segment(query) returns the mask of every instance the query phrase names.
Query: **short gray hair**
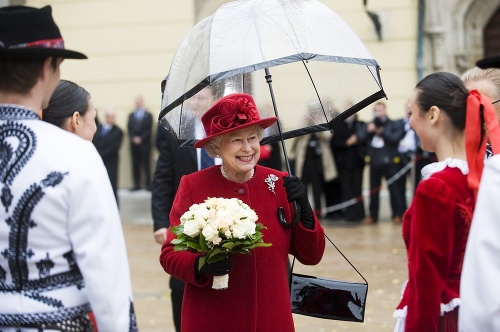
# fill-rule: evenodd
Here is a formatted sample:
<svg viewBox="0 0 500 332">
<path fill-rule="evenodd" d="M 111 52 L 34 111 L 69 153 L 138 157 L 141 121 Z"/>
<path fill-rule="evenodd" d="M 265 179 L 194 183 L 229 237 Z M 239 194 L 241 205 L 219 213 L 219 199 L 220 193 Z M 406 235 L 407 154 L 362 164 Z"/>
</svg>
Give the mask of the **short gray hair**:
<svg viewBox="0 0 500 332">
<path fill-rule="evenodd" d="M 208 141 L 204 148 L 209 156 L 213 158 L 217 157 L 217 153 L 216 151 L 220 146 L 220 144 L 224 136 L 228 135 L 227 134 L 223 134 L 215 137 Z M 262 139 L 264 130 L 261 126 L 257 125 L 253 127 L 255 127 L 259 141 Z"/>
</svg>

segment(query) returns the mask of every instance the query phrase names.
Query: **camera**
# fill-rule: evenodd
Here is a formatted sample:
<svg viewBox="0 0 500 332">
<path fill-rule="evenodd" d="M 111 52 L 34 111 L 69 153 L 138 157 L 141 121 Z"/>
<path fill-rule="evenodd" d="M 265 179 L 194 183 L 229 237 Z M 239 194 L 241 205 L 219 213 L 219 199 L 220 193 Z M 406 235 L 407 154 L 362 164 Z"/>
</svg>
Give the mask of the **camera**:
<svg viewBox="0 0 500 332">
<path fill-rule="evenodd" d="M 375 117 L 373 120 L 374 125 L 377 127 L 382 127 L 384 124 L 381 118 L 379 117 Z"/>
</svg>

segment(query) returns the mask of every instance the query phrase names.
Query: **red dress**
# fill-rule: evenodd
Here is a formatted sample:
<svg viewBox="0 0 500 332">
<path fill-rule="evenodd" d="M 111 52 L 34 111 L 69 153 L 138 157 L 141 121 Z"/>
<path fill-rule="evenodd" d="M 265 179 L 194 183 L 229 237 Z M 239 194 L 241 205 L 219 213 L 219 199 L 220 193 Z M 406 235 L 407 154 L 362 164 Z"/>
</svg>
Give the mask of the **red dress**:
<svg viewBox="0 0 500 332">
<path fill-rule="evenodd" d="M 403 238 L 406 246 L 408 259 L 408 279 L 401 302 L 398 306 L 394 316 L 400 318 L 396 330 L 400 331 L 437 332 L 440 327 L 440 316 L 453 312 L 456 321 L 456 309 L 460 303 L 459 291 L 462 267 L 467 240 L 475 204 L 474 193 L 468 188 L 467 179 L 468 168 L 465 161 L 450 159 L 426 166 L 434 171 L 430 176 L 419 184 L 411 205 L 404 216 L 402 228 Z M 453 322 L 454 330 L 458 329 L 457 323 Z"/>
<path fill-rule="evenodd" d="M 314 229 L 310 230 L 303 227 L 301 223 L 294 229 L 284 229 L 278 221 L 277 210 L 280 206 L 284 208 L 285 216 L 289 222 L 292 218 L 292 207 L 288 202 L 282 178 L 286 173 L 256 165 L 253 178 L 244 183 L 237 183 L 226 180 L 221 174 L 217 165 L 183 177 L 176 195 L 170 217 L 172 227 L 180 224 L 180 217 L 193 203 L 201 203 L 208 197 L 239 198 L 257 212 L 259 220 L 266 228 L 262 230 L 264 242 L 272 243 L 271 247 L 253 249 L 251 254 L 236 254 L 231 257 L 233 267 L 229 274 L 229 288 L 224 290 L 212 290 L 212 277 L 205 277 L 198 283 L 195 277 L 195 261 L 200 254 L 182 251 L 174 252 L 170 241 L 176 237 L 169 231 L 160 256 L 160 262 L 166 272 L 186 283 L 182 309 L 182 331 L 249 331 L 295 331 L 292 317 L 288 279 L 288 254 L 294 254 L 301 263 L 312 265 L 319 263 L 323 255 L 325 243 L 323 230 L 315 216 Z M 278 178 L 275 182 L 266 180 L 272 173 Z M 274 193 L 268 183 L 270 182 L 275 184 Z"/>
</svg>

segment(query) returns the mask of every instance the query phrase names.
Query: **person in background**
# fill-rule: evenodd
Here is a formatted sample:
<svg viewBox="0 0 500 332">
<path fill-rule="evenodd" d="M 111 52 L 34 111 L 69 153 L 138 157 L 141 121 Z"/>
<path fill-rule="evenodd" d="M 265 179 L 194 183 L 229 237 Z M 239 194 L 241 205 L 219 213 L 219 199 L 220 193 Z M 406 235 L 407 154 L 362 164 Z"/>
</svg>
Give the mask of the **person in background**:
<svg viewBox="0 0 500 332">
<path fill-rule="evenodd" d="M 338 176 L 331 180 L 325 181 L 323 184 L 323 190 L 325 198 L 326 209 L 325 210 L 326 214 L 322 217 L 327 223 L 335 221 L 345 221 L 345 208 L 336 208 L 343 203 L 342 198 L 344 194 L 342 191 L 342 185 L 340 177 Z M 328 118 L 332 119 L 338 116 L 340 113 L 333 100 L 328 97 L 326 97 L 321 100 Z M 336 148 L 332 144 L 333 134 L 328 144 L 334 161 L 334 164 L 337 170 L 339 174 L 339 161 L 336 154 L 337 153 Z M 352 102 L 348 101 L 345 110 L 352 106 Z M 335 127 L 332 133 L 336 132 L 338 128 Z"/>
<path fill-rule="evenodd" d="M 357 119 L 357 114 L 355 113 L 336 126 L 331 141 L 332 150 L 334 151 L 339 175 L 338 177 L 341 185 L 342 198 L 342 202 L 347 202 L 355 198 L 356 201 L 346 207 L 344 216 L 346 221 L 351 222 L 361 222 L 365 217 L 364 203 L 362 195 L 363 175 L 365 164 L 366 143 L 358 138 L 363 136 L 361 133 L 365 130 L 366 124 Z"/>
<path fill-rule="evenodd" d="M 282 157 L 281 142 L 277 141 L 267 144 L 261 145 L 261 156 L 257 164 L 267 167 L 279 170 L 282 170 Z M 261 107 L 264 108 L 263 117 L 273 116 L 274 114 L 273 108 L 269 103 Z M 275 134 L 273 130 L 273 126 L 265 129 L 264 132 L 264 137 L 270 136 L 271 134 Z"/>
<path fill-rule="evenodd" d="M 145 189 L 149 190 L 151 183 L 150 167 L 151 149 L 151 142 L 152 126 L 153 122 L 151 113 L 146 110 L 144 106 L 144 100 L 142 96 L 137 96 L 135 100 L 135 109 L 130 114 L 128 118 L 127 128 L 130 141 L 131 157 L 132 161 L 133 191 L 141 189 L 141 173 L 144 173 L 145 177 Z"/>
<path fill-rule="evenodd" d="M 463 332 L 486 331 L 500 331 L 500 289 L 497 284 L 500 279 L 500 226 L 499 219 L 500 211 L 498 201 L 500 194 L 500 157 L 497 152 L 494 156 L 489 148 L 488 158 L 484 164 L 484 168 L 479 187 L 476 206 L 465 253 L 460 290 L 461 298 L 461 303 L 459 315 L 459 331 Z M 498 120 L 500 116 L 500 55 L 483 59 L 477 63 L 478 67 L 473 68 L 465 72 L 462 77 L 467 87 L 477 89 L 489 98 L 493 104 Z"/>
<path fill-rule="evenodd" d="M 423 150 L 421 146 L 420 140 L 417 135 L 416 140 L 416 146 L 417 144 L 415 155 L 415 167 L 414 182 L 414 186 L 413 191 L 415 191 L 419 184 L 422 179 L 422 174 L 421 172 L 424 167 L 432 163 L 437 162 L 437 158 L 435 153 Z"/>
<path fill-rule="evenodd" d="M 119 202 L 117 190 L 118 190 L 119 152 L 123 138 L 123 132 L 116 124 L 116 111 L 112 108 L 106 109 L 103 123 L 98 125 L 96 133 L 94 136 L 92 141 L 103 161 L 107 171 L 113 190 L 117 203 Z"/>
<path fill-rule="evenodd" d="M 309 203 L 305 187 L 298 178 L 277 170 L 257 165 L 260 154 L 260 142 L 263 130 L 277 121 L 276 117 L 261 119 L 251 95 L 236 93 L 221 98 L 201 117 L 207 137 L 196 142 L 194 147 L 206 149 L 209 156 L 220 156 L 222 163 L 182 177 L 170 214 L 170 227 L 160 257 L 160 263 L 167 273 L 185 282 L 182 315 L 182 332 L 207 330 L 207 316 L 210 322 L 219 331 L 241 331 L 294 331 L 288 279 L 288 255 L 293 254 L 304 264 L 315 265 L 322 259 L 325 243 L 324 232 Z M 266 248 L 254 248 L 250 255 L 237 254 L 218 262 L 204 264 L 202 268 L 198 268 L 198 260 L 202 254 L 191 251 L 174 251 L 172 240 L 176 238 L 170 228 L 180 224 L 180 218 L 193 204 L 202 203 L 207 197 L 238 198 L 254 210 L 264 227 L 262 231 L 264 240 L 273 245 Z M 278 218 L 277 208 L 282 206 L 285 220 L 293 220 L 293 201 L 297 202 L 301 209 L 300 222 L 296 227 L 284 228 Z M 211 289 L 213 276 L 230 273 L 229 288 L 222 290 Z"/>
<path fill-rule="evenodd" d="M 60 64 L 65 59 L 86 59 L 85 54 L 64 49 L 64 41 L 52 16 L 52 9 L 49 5 L 39 9 L 25 6 L 13 6 L 0 8 L 0 130 L 0 154 L 2 161 L 0 184 L 2 188 L 0 218 L 0 328 L 3 332 L 26 331 L 98 331 L 137 331 L 133 306 L 129 266 L 120 218 L 102 159 L 91 143 L 40 119 L 39 112 L 49 106 L 49 101 L 60 80 Z"/>
<path fill-rule="evenodd" d="M 378 222 L 380 202 L 380 190 L 383 177 L 386 181 L 394 176 L 400 168 L 399 164 L 401 162 L 398 151 L 398 145 L 404 134 L 403 127 L 396 122 L 388 118 L 385 102 L 375 102 L 373 109 L 373 121 L 367 124 L 366 130 L 359 139 L 367 142 L 367 154 L 369 158 L 370 193 L 369 214 L 362 223 L 370 225 Z M 399 225 L 405 210 L 405 197 L 402 197 L 396 187 L 393 183 L 388 185 L 392 214 L 392 222 Z"/>
<path fill-rule="evenodd" d="M 96 131 L 96 112 L 93 101 L 90 95 L 85 89 L 73 82 L 65 80 L 61 80 L 53 93 L 48 105 L 43 111 L 42 116 L 43 121 L 53 124 L 86 140 L 91 141 Z"/>
<path fill-rule="evenodd" d="M 156 164 L 151 190 L 152 195 L 151 206 L 153 221 L 155 242 L 161 245 L 165 243 L 167 236 L 167 230 L 170 225 L 170 214 L 176 193 L 182 177 L 207 167 L 214 164 L 218 161 L 202 153 L 201 149 L 197 149 L 192 146 L 185 146 L 179 147 L 175 138 L 163 126 L 159 125 L 157 133 L 157 143 L 159 150 L 159 155 Z M 196 114 L 198 118 L 213 105 L 217 98 L 218 92 L 216 86 L 209 85 L 187 101 L 187 108 Z M 177 332 L 181 332 L 181 315 L 182 301 L 184 290 L 184 282 L 171 275 L 169 283 L 171 291 L 172 314 L 175 327 Z"/>
<path fill-rule="evenodd" d="M 417 84 L 411 97 L 409 106 L 411 114 L 410 124 L 421 140 L 422 149 L 436 153 L 438 162 L 426 166 L 422 171 L 423 178 L 418 186 L 410 206 L 404 216 L 402 231 L 408 258 L 408 280 L 405 285 L 402 298 L 394 315 L 398 320 L 395 331 L 417 332 L 424 331 L 458 331 L 458 314 L 461 301 L 460 294 L 461 274 L 464 254 L 475 205 L 475 192 L 470 186 L 471 173 L 469 165 L 477 160 L 477 145 L 473 142 L 475 154 L 470 154 L 466 144 L 466 135 L 479 132 L 484 124 L 479 119 L 480 109 L 490 105 L 484 104 L 484 98 L 476 91 L 468 91 L 460 78 L 451 73 L 439 72 L 429 75 Z M 476 128 L 474 121 L 469 121 L 475 117 L 478 121 Z"/>
<path fill-rule="evenodd" d="M 406 197 L 407 187 L 407 179 L 410 178 L 413 182 L 413 179 L 410 175 L 412 174 L 413 164 L 417 147 L 418 140 L 414 131 L 411 127 L 409 122 L 411 114 L 408 101 L 405 106 L 405 117 L 396 121 L 397 125 L 401 126 L 403 131 L 403 136 L 398 145 L 398 152 L 400 160 L 398 164 L 398 172 L 399 177 L 394 181 L 395 190 L 398 191 L 398 196 L 403 198 L 402 202 L 405 211 L 407 208 L 407 201 Z M 402 219 L 394 218 L 393 219 L 394 224 L 401 224 Z M 416 187 L 412 188 L 412 192 L 414 191 Z"/>
<path fill-rule="evenodd" d="M 489 68 L 483 69 L 478 67 L 474 67 L 462 74 L 462 79 L 468 89 L 477 89 L 482 94 L 488 97 L 491 101 L 495 110 L 497 118 L 500 119 L 500 68 Z M 488 158 L 493 154 L 488 144 L 486 152 Z"/>
<path fill-rule="evenodd" d="M 295 174 L 307 188 L 312 187 L 313 203 L 315 212 L 319 217 L 322 216 L 322 198 L 324 195 L 324 183 L 334 180 L 337 176 L 337 170 L 334 157 L 330 145 L 330 141 L 332 134 L 329 130 L 296 137 L 292 149 L 292 157 L 295 161 Z M 318 123 L 314 120 L 321 116 L 322 112 L 319 101 L 308 104 L 308 111 L 306 121 L 307 125 L 312 125 Z"/>
<path fill-rule="evenodd" d="M 412 160 L 414 169 L 413 172 L 413 178 L 410 179 L 413 181 L 413 186 L 412 190 L 414 195 L 418 185 L 422 179 L 422 170 L 424 167 L 437 161 L 436 153 L 423 150 L 419 138 L 409 123 L 411 115 L 409 100 L 406 104 L 406 113 L 407 117 L 402 120 L 402 124 L 405 130 L 405 135 L 399 143 L 398 151 L 401 153 L 401 160 L 403 161 L 403 165 Z M 404 193 L 406 198 L 406 178 L 405 181 L 401 181 L 401 193 Z"/>
</svg>

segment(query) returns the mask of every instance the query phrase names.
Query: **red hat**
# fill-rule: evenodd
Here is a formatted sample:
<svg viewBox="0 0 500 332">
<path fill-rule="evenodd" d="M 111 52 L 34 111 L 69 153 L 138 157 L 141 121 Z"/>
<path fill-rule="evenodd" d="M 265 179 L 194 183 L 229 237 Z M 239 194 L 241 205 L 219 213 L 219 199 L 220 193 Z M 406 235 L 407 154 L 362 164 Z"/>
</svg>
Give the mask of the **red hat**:
<svg viewBox="0 0 500 332">
<path fill-rule="evenodd" d="M 252 96 L 248 94 L 240 93 L 235 93 L 224 97 L 218 100 L 210 109 L 205 112 L 201 118 L 207 137 L 195 142 L 194 147 L 201 148 L 205 146 L 212 138 L 245 128 L 252 126 L 259 126 L 265 129 L 275 123 L 279 119 L 276 117 L 271 117 L 261 120 L 259 114 Z"/>
</svg>

